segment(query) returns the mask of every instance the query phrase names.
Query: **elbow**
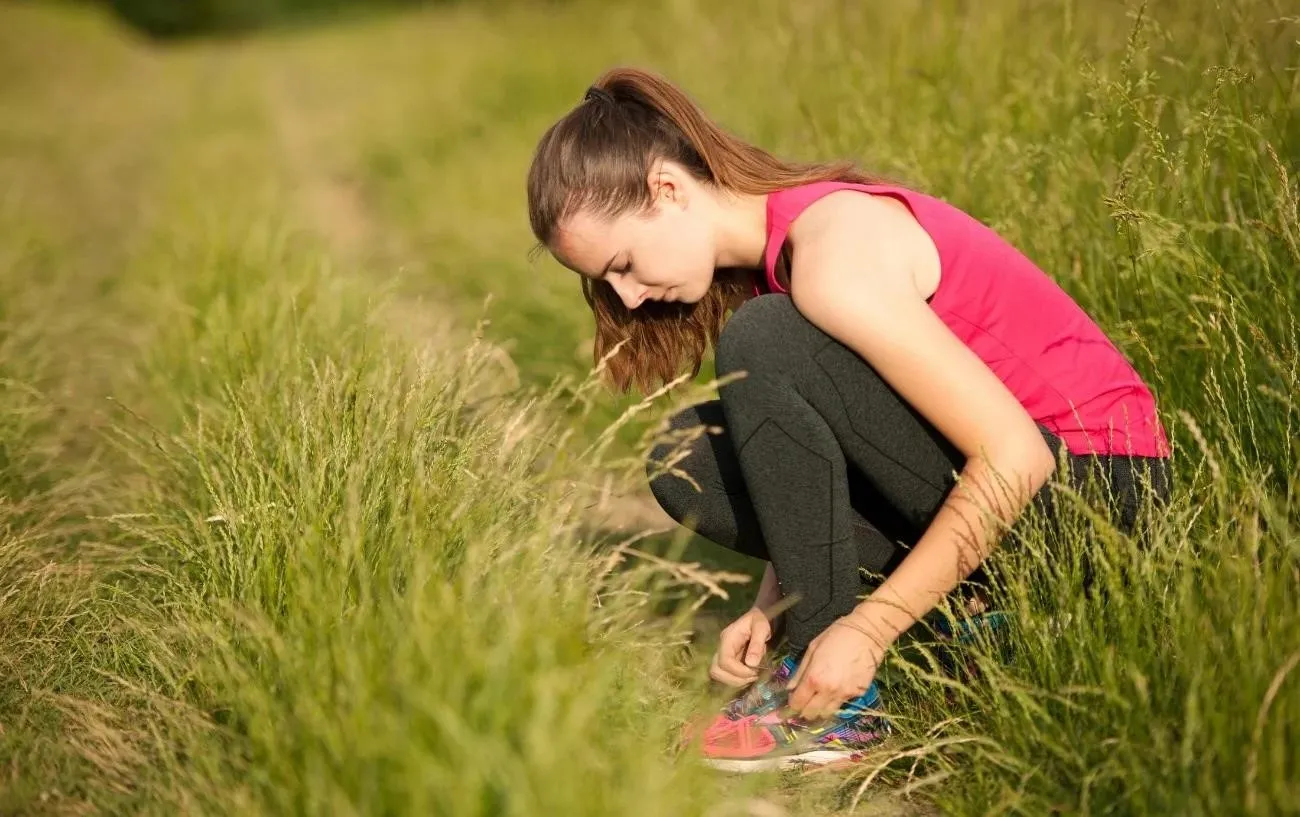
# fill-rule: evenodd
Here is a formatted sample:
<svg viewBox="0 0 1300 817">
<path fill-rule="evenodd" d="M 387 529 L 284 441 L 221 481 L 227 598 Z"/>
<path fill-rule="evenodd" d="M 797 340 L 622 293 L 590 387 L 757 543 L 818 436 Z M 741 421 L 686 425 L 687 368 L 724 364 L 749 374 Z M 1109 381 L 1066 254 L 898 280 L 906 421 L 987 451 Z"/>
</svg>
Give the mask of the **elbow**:
<svg viewBox="0 0 1300 817">
<path fill-rule="evenodd" d="M 1055 473 L 1058 466 L 1057 459 L 1049 445 L 1040 437 L 1040 444 L 1034 466 L 1031 472 L 1032 476 L 1031 484 L 1033 493 L 1037 493 L 1039 489 L 1046 485 Z"/>
<path fill-rule="evenodd" d="M 1051 478 L 1057 467 L 1057 460 L 1046 440 L 1039 434 L 1035 433 L 1031 439 L 1026 440 L 1021 450 L 1017 453 L 1015 461 L 1020 465 L 1019 471 L 1025 475 L 1031 495 L 1036 494 Z"/>
<path fill-rule="evenodd" d="M 989 462 L 995 472 L 1006 477 L 1015 475 L 1015 482 L 1027 489 L 1029 496 L 1033 497 L 1051 478 L 1057 469 L 1057 460 L 1046 440 L 1039 433 L 1020 441 L 1006 441 L 996 450 L 990 451 Z"/>
</svg>

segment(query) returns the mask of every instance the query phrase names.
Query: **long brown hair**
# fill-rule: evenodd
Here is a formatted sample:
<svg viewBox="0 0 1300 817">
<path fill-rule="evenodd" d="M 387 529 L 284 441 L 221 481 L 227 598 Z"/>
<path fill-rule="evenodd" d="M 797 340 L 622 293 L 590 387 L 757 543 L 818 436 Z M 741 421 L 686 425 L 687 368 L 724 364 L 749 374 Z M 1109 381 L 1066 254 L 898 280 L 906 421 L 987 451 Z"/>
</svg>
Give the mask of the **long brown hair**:
<svg viewBox="0 0 1300 817">
<path fill-rule="evenodd" d="M 850 162 L 788 163 L 730 134 L 713 122 L 682 90 L 663 77 L 644 70 L 623 67 L 609 70 L 597 79 L 582 102 L 545 132 L 536 149 L 527 182 L 531 228 L 541 247 L 550 246 L 560 222 L 583 210 L 606 218 L 649 208 L 653 200 L 646 177 L 659 158 L 679 163 L 700 182 L 735 193 L 762 194 L 817 181 L 875 182 Z M 618 342 L 627 342 L 607 363 L 606 376 L 620 392 L 635 385 L 645 394 L 689 370 L 697 376 L 707 349 L 716 343 L 727 315 L 752 293 L 756 274 L 751 270 L 717 270 L 708 294 L 695 304 L 647 302 L 629 311 L 608 282 L 582 277 L 582 289 L 597 323 L 592 363 L 599 362 Z"/>
</svg>

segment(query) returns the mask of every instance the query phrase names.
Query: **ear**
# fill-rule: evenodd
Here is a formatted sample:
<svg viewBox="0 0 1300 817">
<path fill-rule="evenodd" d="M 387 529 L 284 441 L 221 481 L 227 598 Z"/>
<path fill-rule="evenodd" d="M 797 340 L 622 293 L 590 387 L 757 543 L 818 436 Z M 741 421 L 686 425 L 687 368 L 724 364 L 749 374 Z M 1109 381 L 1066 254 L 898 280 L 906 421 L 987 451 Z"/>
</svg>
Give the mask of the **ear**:
<svg viewBox="0 0 1300 817">
<path fill-rule="evenodd" d="M 659 206 L 674 205 L 678 207 L 686 207 L 687 189 L 684 170 L 676 163 L 658 158 L 651 166 L 647 178 L 653 204 Z"/>
</svg>

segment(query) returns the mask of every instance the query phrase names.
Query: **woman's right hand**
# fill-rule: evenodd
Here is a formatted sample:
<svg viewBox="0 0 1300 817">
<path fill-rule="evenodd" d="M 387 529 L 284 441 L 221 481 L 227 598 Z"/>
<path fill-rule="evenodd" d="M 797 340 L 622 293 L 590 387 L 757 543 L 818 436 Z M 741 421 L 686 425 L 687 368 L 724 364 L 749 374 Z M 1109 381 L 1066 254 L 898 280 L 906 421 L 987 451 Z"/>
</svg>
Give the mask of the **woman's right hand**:
<svg viewBox="0 0 1300 817">
<path fill-rule="evenodd" d="M 766 615 L 759 608 L 753 607 L 721 632 L 718 648 L 714 655 L 709 672 L 710 678 L 731 687 L 743 687 L 757 680 L 759 665 L 766 651 L 768 641 L 772 634 L 772 626 Z"/>
</svg>

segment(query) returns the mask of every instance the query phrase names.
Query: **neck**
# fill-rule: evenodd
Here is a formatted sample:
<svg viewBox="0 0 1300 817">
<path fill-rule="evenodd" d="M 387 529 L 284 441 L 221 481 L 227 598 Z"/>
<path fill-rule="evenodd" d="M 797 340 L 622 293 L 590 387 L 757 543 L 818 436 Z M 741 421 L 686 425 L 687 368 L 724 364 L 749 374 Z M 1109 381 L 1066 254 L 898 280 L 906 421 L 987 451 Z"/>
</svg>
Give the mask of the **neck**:
<svg viewBox="0 0 1300 817">
<path fill-rule="evenodd" d="M 715 235 L 716 256 L 715 266 L 719 268 L 758 268 L 762 266 L 767 234 L 766 194 L 731 194 L 717 198 L 718 213 Z"/>
</svg>

